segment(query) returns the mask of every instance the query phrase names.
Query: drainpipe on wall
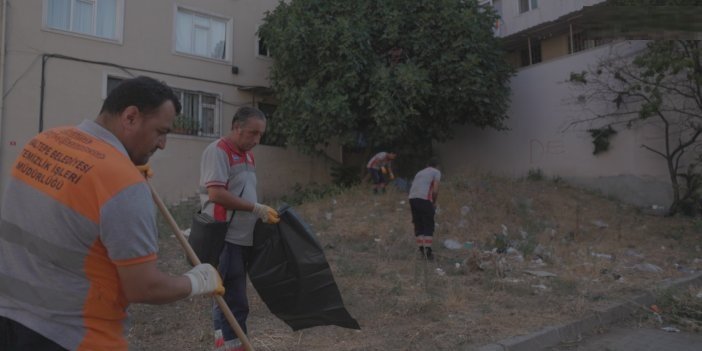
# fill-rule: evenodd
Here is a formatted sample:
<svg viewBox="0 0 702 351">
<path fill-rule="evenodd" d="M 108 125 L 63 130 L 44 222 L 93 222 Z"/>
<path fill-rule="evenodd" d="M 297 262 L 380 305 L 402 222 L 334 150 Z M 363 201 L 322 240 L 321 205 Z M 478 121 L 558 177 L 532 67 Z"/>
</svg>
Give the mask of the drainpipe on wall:
<svg viewBox="0 0 702 351">
<path fill-rule="evenodd" d="M 5 142 L 3 139 L 2 134 L 5 130 L 4 126 L 5 116 L 5 68 L 8 64 L 4 61 L 7 59 L 6 51 L 7 43 L 7 0 L 2 0 L 2 16 L 0 20 L 2 24 L 2 34 L 0 46 L 0 165 L 2 165 L 3 159 L 3 152 L 5 149 Z M 5 184 L 3 184 L 2 177 L 0 177 L 0 189 L 5 189 Z"/>
<path fill-rule="evenodd" d="M 41 73 L 40 92 L 40 101 L 39 122 L 38 131 L 40 134 L 43 130 L 44 118 L 44 106 L 45 84 L 45 80 L 46 82 L 45 76 L 46 64 L 51 55 L 43 54 L 42 57 Z"/>
<path fill-rule="evenodd" d="M 44 124 L 44 106 L 46 79 L 47 62 L 51 59 L 57 59 L 98 65 L 117 68 L 124 71 L 133 70 L 141 72 L 158 74 L 172 77 L 188 79 L 203 82 L 218 84 L 238 88 L 242 88 L 247 86 L 221 81 L 200 78 L 198 77 L 174 73 L 122 65 L 104 61 L 100 61 L 85 59 L 63 55 L 64 54 L 54 54 L 44 53 L 42 55 L 41 74 L 40 91 L 39 114 L 39 122 L 38 131 L 42 133 Z"/>
<path fill-rule="evenodd" d="M 2 0 L 2 16 L 0 20 L 2 24 L 2 34 L 0 46 L 0 155 L 2 154 L 3 144 L 2 135 L 4 130 L 3 126 L 4 116 L 4 102 L 5 98 L 4 83 L 5 78 L 6 56 L 7 21 L 7 15 L 6 17 L 7 7 L 7 0 Z"/>
<path fill-rule="evenodd" d="M 573 32 L 573 28 L 572 23 L 569 23 L 569 28 L 570 46 L 570 54 L 573 54 L 574 52 Z"/>
</svg>

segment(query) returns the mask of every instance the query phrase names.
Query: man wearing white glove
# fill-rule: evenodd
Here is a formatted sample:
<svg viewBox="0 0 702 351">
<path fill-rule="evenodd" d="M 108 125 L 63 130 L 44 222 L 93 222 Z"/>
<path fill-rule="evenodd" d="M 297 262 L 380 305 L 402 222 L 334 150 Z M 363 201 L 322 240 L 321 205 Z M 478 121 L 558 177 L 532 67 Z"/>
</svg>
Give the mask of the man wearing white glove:
<svg viewBox="0 0 702 351">
<path fill-rule="evenodd" d="M 224 299 L 236 318 L 243 331 L 247 333 L 246 322 L 249 310 L 246 288 L 246 270 L 253 241 L 253 232 L 256 221 L 260 219 L 265 223 L 276 223 L 280 220 L 277 211 L 270 207 L 259 203 L 256 191 L 256 178 L 254 156 L 251 151 L 260 141 L 266 127 L 266 117 L 260 110 L 250 107 L 242 107 L 235 114 L 232 120 L 231 129 L 227 135 L 213 142 L 204 150 L 201 161 L 200 198 L 202 207 L 201 211 L 220 221 L 231 221 L 226 235 L 224 249 L 220 256 L 218 270 L 222 277 L 226 291 Z M 215 305 L 213 311 L 213 318 L 216 338 L 215 347 L 229 351 L 241 349 L 235 333 L 228 324 L 219 306 Z"/>
<path fill-rule="evenodd" d="M 219 274 L 214 267 L 206 263 L 204 264 L 199 264 L 183 275 L 190 279 L 191 287 L 191 291 L 188 297 L 206 294 L 214 293 L 218 295 L 224 295 L 224 288 Z"/>
<path fill-rule="evenodd" d="M 224 292 L 216 271 L 211 265 L 199 265 L 183 276 L 174 276 L 157 268 L 158 235 L 153 202 L 143 173 L 149 174 L 148 167 L 139 171 L 135 166 L 145 165 L 153 153 L 165 147 L 167 135 L 181 109 L 179 99 L 167 85 L 146 76 L 125 80 L 108 94 L 96 119 L 84 121 L 77 126 L 53 128 L 37 135 L 24 146 L 11 173 L 2 201 L 0 213 L 0 350 L 102 350 L 127 351 L 127 309 L 130 303 L 164 304 L 191 296 Z M 52 163 L 70 170 L 79 176 L 71 181 L 41 173 L 24 173 L 29 158 L 34 162 Z M 60 179 L 51 184 L 44 179 Z M 49 158 L 50 153 L 61 157 Z"/>
</svg>

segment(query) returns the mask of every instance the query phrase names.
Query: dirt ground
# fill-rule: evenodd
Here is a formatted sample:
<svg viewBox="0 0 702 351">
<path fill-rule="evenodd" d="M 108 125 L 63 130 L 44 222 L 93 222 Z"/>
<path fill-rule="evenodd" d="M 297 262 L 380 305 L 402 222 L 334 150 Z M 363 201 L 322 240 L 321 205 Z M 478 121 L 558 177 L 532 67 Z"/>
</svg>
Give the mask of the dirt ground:
<svg viewBox="0 0 702 351">
<path fill-rule="evenodd" d="M 702 220 L 647 214 L 645 210 L 622 204 L 596 193 L 573 188 L 557 180 L 514 180 L 479 174 L 449 178 L 442 183 L 434 244 L 437 259 L 433 262 L 422 261 L 417 255 L 406 194 L 395 189 L 376 197 L 364 186 L 295 207 L 296 211 L 312 226 L 324 248 L 347 309 L 362 326 L 360 331 L 328 326 L 294 332 L 269 312 L 252 287 L 249 291 L 250 304 L 249 337 L 256 350 L 324 351 L 379 350 L 447 350 L 468 349 L 508 337 L 524 334 L 586 315 L 596 307 L 616 302 L 654 287 L 662 280 L 681 277 L 702 270 Z M 134 305 L 130 309 L 132 317 L 129 338 L 134 350 L 212 350 L 213 342 L 210 314 L 212 299 L 200 297 L 161 306 Z M 164 225 L 161 235 L 160 266 L 166 271 L 177 275 L 189 268 L 177 242 Z M 186 203 L 172 209 L 183 228 L 187 228 L 192 204 Z M 544 271 L 555 276 L 541 277 Z"/>
</svg>

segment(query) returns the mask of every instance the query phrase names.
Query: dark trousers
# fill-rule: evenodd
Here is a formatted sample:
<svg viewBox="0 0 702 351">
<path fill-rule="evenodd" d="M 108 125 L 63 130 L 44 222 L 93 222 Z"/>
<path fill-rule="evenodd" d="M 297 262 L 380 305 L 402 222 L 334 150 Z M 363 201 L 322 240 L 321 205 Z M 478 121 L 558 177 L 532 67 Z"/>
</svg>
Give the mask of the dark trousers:
<svg viewBox="0 0 702 351">
<path fill-rule="evenodd" d="M 428 200 L 417 198 L 413 198 L 409 200 L 414 227 L 416 236 L 433 236 L 435 225 L 434 219 L 435 209 L 432 203 Z"/>
<path fill-rule="evenodd" d="M 381 171 L 378 169 L 368 168 L 368 170 L 371 175 L 372 183 L 377 185 L 380 184 L 384 184 L 386 183 L 385 178 Z"/>
<path fill-rule="evenodd" d="M 68 351 L 52 341 L 19 323 L 7 318 L 0 316 L 0 350 L 5 351 Z"/>
<path fill-rule="evenodd" d="M 249 311 L 249 307 L 246 290 L 247 284 L 246 275 L 251 249 L 249 246 L 242 246 L 226 242 L 223 250 L 220 256 L 218 270 L 222 278 L 225 290 L 224 299 L 234 315 L 239 325 L 246 334 L 247 331 L 246 322 Z M 221 329 L 224 340 L 238 339 L 218 305 L 215 303 L 213 309 L 213 318 L 215 330 Z"/>
</svg>

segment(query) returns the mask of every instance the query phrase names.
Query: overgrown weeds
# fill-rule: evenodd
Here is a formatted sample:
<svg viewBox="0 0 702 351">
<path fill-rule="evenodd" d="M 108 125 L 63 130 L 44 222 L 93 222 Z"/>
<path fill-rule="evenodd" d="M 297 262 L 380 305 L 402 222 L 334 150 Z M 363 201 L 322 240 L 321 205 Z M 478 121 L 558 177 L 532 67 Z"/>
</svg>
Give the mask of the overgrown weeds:
<svg viewBox="0 0 702 351">
<path fill-rule="evenodd" d="M 294 206 L 300 205 L 307 202 L 311 202 L 321 200 L 327 197 L 341 193 L 345 188 L 335 185 L 325 185 L 314 183 L 303 186 L 302 184 L 296 183 L 289 194 L 281 197 L 280 201 L 288 204 Z"/>
<path fill-rule="evenodd" d="M 327 186 L 298 187 L 286 200 L 295 206 L 295 210 L 313 229 L 324 250 L 347 308 L 364 328 L 359 332 L 336 328 L 319 328 L 311 332 L 293 332 L 270 314 L 251 289 L 251 338 L 258 348 L 282 350 L 336 351 L 366 349 L 413 350 L 436 345 L 434 330 L 441 329 L 443 350 L 463 349 L 463 343 L 477 346 L 507 337 L 539 330 L 545 326 L 580 317 L 600 306 L 648 291 L 662 279 L 684 276 L 689 270 L 702 271 L 702 221 L 681 217 L 648 216 L 631 206 L 623 206 L 600 194 L 549 181 L 531 181 L 510 179 L 484 174 L 464 174 L 442 180 L 433 246 L 436 260 L 429 262 L 418 257 L 407 194 L 391 186 L 384 195 L 373 195 L 366 184 L 343 189 Z M 206 349 L 211 345 L 209 315 L 204 311 L 200 322 L 190 327 L 202 345 L 180 349 Z M 158 349 L 156 338 L 183 338 L 167 329 L 158 335 L 138 334 L 155 342 L 142 344 L 143 349 Z M 670 307 L 661 307 L 671 315 L 696 320 L 673 298 Z M 172 210 L 182 226 L 187 227 L 194 208 Z M 636 265 L 657 265 L 662 270 L 654 273 L 638 270 Z M 148 326 L 154 310 L 135 318 Z M 168 236 L 163 243 L 163 257 L 167 259 L 168 245 L 177 243 Z M 178 320 L 183 310 L 174 309 L 164 320 Z M 450 249 L 443 244 L 449 239 L 468 246 Z M 543 277 L 533 275 L 526 270 L 551 273 L 556 276 Z M 182 253 L 177 250 L 176 263 L 183 264 Z M 690 291 L 692 302 L 700 291 Z M 211 302 L 205 301 L 203 309 L 209 309 Z M 495 241 L 498 232 L 501 242 Z"/>
<path fill-rule="evenodd" d="M 676 291 L 669 289 L 663 292 L 658 298 L 658 305 L 661 310 L 661 315 L 664 321 L 673 323 L 689 331 L 698 332 L 702 332 L 702 287 L 697 286 L 681 291 Z"/>
</svg>

